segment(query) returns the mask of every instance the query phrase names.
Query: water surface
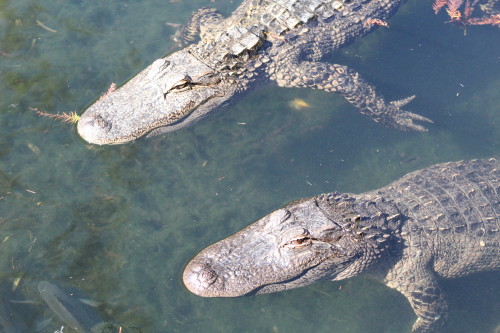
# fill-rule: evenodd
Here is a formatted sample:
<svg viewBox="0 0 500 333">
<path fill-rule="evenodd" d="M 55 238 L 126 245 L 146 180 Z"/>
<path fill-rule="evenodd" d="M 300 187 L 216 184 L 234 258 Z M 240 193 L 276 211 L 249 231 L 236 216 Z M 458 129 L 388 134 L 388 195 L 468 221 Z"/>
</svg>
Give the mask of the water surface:
<svg viewBox="0 0 500 333">
<path fill-rule="evenodd" d="M 378 125 L 358 113 L 339 95 L 310 90 L 269 88 L 255 90 L 236 105 L 197 126 L 163 136 L 119 146 L 105 147 L 89 146 L 79 138 L 74 127 L 36 116 L 30 107 L 53 113 L 75 111 L 80 113 L 113 82 L 120 83 L 175 47 L 168 37 L 174 32 L 165 22 L 184 23 L 194 9 L 214 5 L 227 15 L 240 1 L 165 0 L 125 1 L 0 0 L 0 278 L 7 291 L 18 285 L 13 293 L 2 293 L 3 304 L 29 327 L 54 314 L 40 299 L 35 285 L 45 279 L 65 290 L 74 290 L 99 304 L 97 311 L 102 319 L 150 332 L 401 332 L 409 329 L 416 318 L 403 296 L 365 277 L 339 282 L 325 282 L 283 293 L 231 299 L 203 299 L 189 293 L 180 282 L 184 264 L 202 248 L 236 231 L 290 200 L 335 190 L 358 193 L 382 186 L 406 173 L 438 162 L 500 155 L 500 56 L 499 29 L 488 27 L 470 27 L 466 34 L 455 26 L 443 23 L 448 18 L 432 14 L 431 1 L 409 0 L 390 21 L 390 29 L 382 28 L 332 56 L 330 60 L 356 68 L 390 100 L 418 95 L 407 108 L 434 120 L 427 133 L 401 133 Z M 450 322 L 444 332 L 492 332 L 500 322 L 499 273 L 486 273 L 443 283 L 450 300 Z M 298 97 L 312 106 L 296 111 L 288 104 Z M 43 331 L 52 333 L 63 325 L 55 317 Z M 29 304 L 13 304 L 10 299 L 34 301 Z"/>
</svg>

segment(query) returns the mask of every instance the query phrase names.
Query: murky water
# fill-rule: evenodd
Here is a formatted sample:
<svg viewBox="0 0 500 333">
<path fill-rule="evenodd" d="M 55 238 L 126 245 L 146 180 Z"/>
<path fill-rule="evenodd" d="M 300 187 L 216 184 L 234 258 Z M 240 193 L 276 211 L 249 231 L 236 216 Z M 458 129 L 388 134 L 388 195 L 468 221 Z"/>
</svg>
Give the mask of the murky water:
<svg viewBox="0 0 500 333">
<path fill-rule="evenodd" d="M 430 1 L 410 0 L 390 21 L 391 28 L 382 28 L 331 57 L 332 61 L 352 66 L 370 80 L 389 100 L 418 95 L 408 108 L 435 120 L 428 133 L 400 133 L 376 124 L 359 114 L 340 96 L 311 90 L 267 88 L 252 92 L 237 105 L 197 126 L 160 137 L 114 147 L 87 146 L 77 135 L 74 127 L 37 116 L 30 108 L 56 113 L 82 110 L 114 81 L 119 84 L 174 47 L 168 36 L 174 32 L 165 22 L 184 23 L 192 11 L 203 6 L 214 6 L 228 14 L 239 4 L 227 1 L 175 0 L 116 1 L 0 0 L 0 274 L 2 287 L 0 313 L 1 324 L 19 325 L 52 333 L 64 325 L 51 311 L 37 293 L 37 284 L 44 279 L 73 295 L 92 301 L 93 309 L 103 321 L 112 321 L 132 331 L 161 332 L 402 332 L 409 329 L 415 317 L 405 299 L 392 289 L 361 277 L 339 283 L 326 282 L 282 293 L 232 299 L 204 299 L 190 294 L 181 283 L 182 266 L 200 249 L 236 231 L 289 200 L 335 190 L 361 192 L 382 186 L 410 171 L 444 161 L 500 155 L 500 30 L 489 27 L 474 27 L 464 31 L 446 23 L 445 15 L 434 16 Z M 444 283 L 450 302 L 450 322 L 445 332 L 493 332 L 500 319 L 499 273 L 486 273 Z M 312 106 L 296 111 L 288 104 L 298 97 Z"/>
</svg>

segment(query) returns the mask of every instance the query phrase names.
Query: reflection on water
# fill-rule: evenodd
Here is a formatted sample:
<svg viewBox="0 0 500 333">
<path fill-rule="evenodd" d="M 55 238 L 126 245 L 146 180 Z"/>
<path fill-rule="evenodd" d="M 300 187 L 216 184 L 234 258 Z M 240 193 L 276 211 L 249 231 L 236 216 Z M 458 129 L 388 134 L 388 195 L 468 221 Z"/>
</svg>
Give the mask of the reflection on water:
<svg viewBox="0 0 500 333">
<path fill-rule="evenodd" d="M 239 4 L 228 1 L 72 1 L 0 0 L 0 233 L 2 290 L 0 320 L 6 332 L 35 327 L 52 316 L 37 292 L 37 282 L 46 280 L 59 286 L 71 286 L 99 304 L 95 310 L 101 320 L 148 332 L 233 332 L 237 331 L 398 332 L 408 330 L 414 319 L 410 306 L 394 291 L 361 277 L 340 283 L 327 282 L 283 293 L 232 299 L 203 299 L 188 293 L 179 279 L 184 265 L 201 248 L 232 233 L 289 200 L 334 190 L 360 192 L 382 186 L 410 171 L 442 161 L 499 155 L 499 57 L 498 28 L 470 27 L 466 37 L 459 28 L 442 23 L 447 18 L 433 15 L 430 2 L 410 0 L 390 22 L 390 29 L 380 29 L 329 59 L 355 68 L 378 87 L 390 101 L 414 94 L 418 96 L 407 108 L 435 120 L 427 134 L 400 133 L 375 124 L 359 114 L 339 96 L 311 90 L 267 88 L 252 93 L 228 111 L 197 126 L 164 136 L 116 147 L 91 147 L 78 138 L 74 128 L 35 115 L 30 107 L 53 113 L 80 111 L 114 82 L 120 83 L 174 47 L 168 37 L 174 30 L 164 23 L 184 23 L 193 9 L 214 5 L 227 14 Z M 450 322 L 446 332 L 494 332 L 499 316 L 498 272 L 445 282 L 450 301 Z M 41 331 L 52 333 L 65 325 L 56 315 Z M 307 107 L 291 108 L 294 100 L 303 101 Z M 11 299 L 30 303 L 12 303 Z"/>
</svg>

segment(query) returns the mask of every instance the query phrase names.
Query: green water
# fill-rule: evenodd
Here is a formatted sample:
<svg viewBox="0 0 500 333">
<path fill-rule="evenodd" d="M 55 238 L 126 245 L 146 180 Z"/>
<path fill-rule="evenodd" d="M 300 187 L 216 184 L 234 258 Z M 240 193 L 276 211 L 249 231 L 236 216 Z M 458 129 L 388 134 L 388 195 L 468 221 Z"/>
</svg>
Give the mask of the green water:
<svg viewBox="0 0 500 333">
<path fill-rule="evenodd" d="M 46 280 L 100 303 L 95 310 L 102 319 L 149 332 L 400 332 L 408 331 L 415 318 L 406 300 L 393 290 L 362 277 L 340 282 L 325 282 L 283 293 L 232 299 L 203 299 L 189 293 L 181 283 L 183 265 L 202 248 L 236 231 L 289 200 L 334 190 L 360 192 L 382 186 L 406 173 L 438 162 L 500 155 L 500 30 L 489 27 L 468 28 L 466 37 L 461 29 L 445 23 L 446 16 L 432 14 L 431 1 L 410 0 L 390 22 L 391 28 L 380 29 L 331 57 L 333 61 L 354 67 L 391 100 L 414 94 L 418 96 L 407 108 L 435 120 L 428 133 L 402 133 L 382 127 L 356 112 L 341 96 L 310 90 L 268 88 L 255 90 L 232 108 L 194 127 L 151 139 L 113 147 L 91 147 L 79 138 L 74 127 L 36 116 L 30 107 L 52 113 L 75 111 L 79 113 L 114 82 L 119 84 L 174 47 L 168 36 L 174 32 L 165 22 L 184 23 L 194 9 L 214 5 L 227 15 L 240 1 L 163 0 L 125 1 L 0 0 L 0 282 L 8 291 L 15 282 L 21 281 L 13 294 L 3 293 L 0 299 L 30 327 L 52 315 L 35 290 L 38 281 Z M 500 322 L 499 273 L 486 273 L 443 283 L 450 300 L 450 321 L 445 332 L 492 332 Z M 288 105 L 295 98 L 301 98 L 312 106 L 297 112 Z M 52 333 L 64 325 L 55 317 L 43 331 Z M 36 304 L 13 304 L 9 299 L 32 301 Z"/>
</svg>

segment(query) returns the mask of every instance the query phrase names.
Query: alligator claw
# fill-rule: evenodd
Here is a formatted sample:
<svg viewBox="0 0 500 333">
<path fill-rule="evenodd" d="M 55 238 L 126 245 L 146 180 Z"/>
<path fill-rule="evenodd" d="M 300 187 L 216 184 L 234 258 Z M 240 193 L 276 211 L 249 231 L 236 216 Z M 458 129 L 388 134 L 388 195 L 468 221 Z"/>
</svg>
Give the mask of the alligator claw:
<svg viewBox="0 0 500 333">
<path fill-rule="evenodd" d="M 401 108 L 412 101 L 416 96 L 417 95 L 413 95 L 406 98 L 390 102 L 390 104 L 395 106 L 397 108 Z"/>
<path fill-rule="evenodd" d="M 394 113 L 390 112 L 389 114 L 392 114 L 392 118 L 387 122 L 392 123 L 392 126 L 402 130 L 412 130 L 422 132 L 429 131 L 424 126 L 414 123 L 414 121 L 420 121 L 424 122 L 433 123 L 431 119 L 411 112 L 402 110 L 401 108 L 410 102 L 415 98 L 415 94 L 406 98 L 390 102 L 388 106 L 392 109 L 394 109 Z"/>
<path fill-rule="evenodd" d="M 403 112 L 395 118 L 395 122 L 396 122 L 398 128 L 402 130 L 412 130 L 422 132 L 428 131 L 429 130 L 425 127 L 421 125 L 416 124 L 412 121 L 417 120 L 432 123 L 432 120 L 431 120 L 427 118 L 411 112 Z"/>
</svg>

